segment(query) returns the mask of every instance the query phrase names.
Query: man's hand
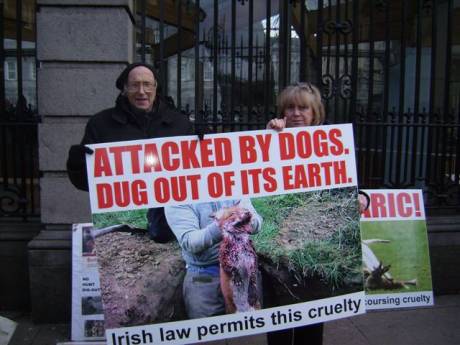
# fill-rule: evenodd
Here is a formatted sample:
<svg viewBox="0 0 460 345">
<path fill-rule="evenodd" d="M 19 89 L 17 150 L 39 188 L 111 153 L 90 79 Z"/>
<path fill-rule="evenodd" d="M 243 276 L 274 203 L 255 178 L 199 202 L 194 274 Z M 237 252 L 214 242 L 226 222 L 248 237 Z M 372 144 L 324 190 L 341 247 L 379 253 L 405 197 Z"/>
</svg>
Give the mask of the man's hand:
<svg viewBox="0 0 460 345">
<path fill-rule="evenodd" d="M 72 168 L 78 168 L 86 164 L 86 154 L 93 154 L 94 152 L 92 149 L 84 145 L 79 144 L 81 145 L 72 145 L 69 151 L 69 162 Z"/>
<path fill-rule="evenodd" d="M 204 125 L 196 125 L 195 129 L 195 133 L 200 141 L 203 140 L 205 135 L 208 134 L 212 133 L 211 129 L 208 127 Z"/>
<path fill-rule="evenodd" d="M 270 120 L 267 125 L 267 129 L 273 129 L 277 131 L 282 131 L 286 126 L 286 118 L 280 119 L 277 118 Z"/>
</svg>

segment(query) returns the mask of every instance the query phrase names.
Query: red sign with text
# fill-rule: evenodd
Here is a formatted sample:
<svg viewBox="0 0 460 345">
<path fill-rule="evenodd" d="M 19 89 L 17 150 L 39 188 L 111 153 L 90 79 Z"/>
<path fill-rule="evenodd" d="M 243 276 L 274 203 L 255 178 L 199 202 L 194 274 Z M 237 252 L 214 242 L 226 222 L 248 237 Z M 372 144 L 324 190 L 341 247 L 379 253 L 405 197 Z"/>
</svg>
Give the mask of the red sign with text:
<svg viewBox="0 0 460 345">
<path fill-rule="evenodd" d="M 207 135 L 202 141 L 195 136 L 187 136 L 87 145 L 94 150 L 94 154 L 87 156 L 87 167 L 92 213 L 97 213 L 164 206 L 169 205 L 263 196 L 355 186 L 357 182 L 352 128 L 350 124 L 340 125 L 294 128 L 282 131 L 264 130 Z"/>
<path fill-rule="evenodd" d="M 421 190 L 411 190 L 364 190 L 370 196 L 370 206 L 361 216 L 361 221 L 382 220 L 404 220 L 425 219 L 425 213 L 423 205 L 423 195 Z"/>
</svg>

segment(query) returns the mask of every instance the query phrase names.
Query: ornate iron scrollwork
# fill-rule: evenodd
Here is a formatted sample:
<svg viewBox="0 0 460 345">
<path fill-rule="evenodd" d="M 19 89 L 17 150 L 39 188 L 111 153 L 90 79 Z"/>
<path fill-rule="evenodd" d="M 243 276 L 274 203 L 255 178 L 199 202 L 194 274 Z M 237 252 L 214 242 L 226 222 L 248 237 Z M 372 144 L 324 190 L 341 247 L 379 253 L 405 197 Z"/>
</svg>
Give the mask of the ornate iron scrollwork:
<svg viewBox="0 0 460 345">
<path fill-rule="evenodd" d="M 322 77 L 323 93 L 322 91 L 323 97 L 325 100 L 330 99 L 334 96 L 335 92 L 335 85 L 334 78 L 329 74 L 324 74 Z"/>
<path fill-rule="evenodd" d="M 352 32 L 352 24 L 351 20 L 346 20 L 336 23 L 336 30 L 341 33 L 345 35 L 346 35 Z"/>
<path fill-rule="evenodd" d="M 340 96 L 344 99 L 349 99 L 351 98 L 353 93 L 352 86 L 352 79 L 350 74 L 344 74 L 339 78 L 340 88 Z"/>
<path fill-rule="evenodd" d="M 14 188 L 8 187 L 0 186 L 0 215 L 12 215 L 16 214 L 22 210 L 27 202 L 27 200 L 23 197 L 23 193 L 18 187 L 14 186 Z"/>
<path fill-rule="evenodd" d="M 352 82 L 351 75 L 347 74 L 342 74 L 339 78 L 335 79 L 332 75 L 328 74 L 324 74 L 322 77 L 322 81 L 323 91 L 322 89 L 323 98 L 327 100 L 337 96 L 339 96 L 344 99 L 350 99 L 353 93 L 352 88 Z"/>
<path fill-rule="evenodd" d="M 340 33 L 346 35 L 352 32 L 352 23 L 350 20 L 346 20 L 337 22 L 332 20 L 330 20 L 325 22 L 323 26 L 323 30 L 325 33 L 330 35 Z"/>
<path fill-rule="evenodd" d="M 328 34 L 334 34 L 336 30 L 336 22 L 332 20 L 328 20 L 330 21 L 326 21 L 323 26 L 323 31 Z"/>
</svg>

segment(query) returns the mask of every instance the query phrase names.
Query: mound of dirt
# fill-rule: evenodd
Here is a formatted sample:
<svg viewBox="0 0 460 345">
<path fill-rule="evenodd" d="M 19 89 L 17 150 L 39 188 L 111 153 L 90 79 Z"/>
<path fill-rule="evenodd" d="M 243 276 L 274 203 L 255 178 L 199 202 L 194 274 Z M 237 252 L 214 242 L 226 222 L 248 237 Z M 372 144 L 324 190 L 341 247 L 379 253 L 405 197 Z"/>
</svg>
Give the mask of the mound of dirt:
<svg viewBox="0 0 460 345">
<path fill-rule="evenodd" d="M 176 242 L 161 244 L 156 243 L 144 235 L 115 231 L 96 237 L 96 248 L 100 275 L 102 298 L 104 306 L 105 328 L 112 328 L 183 319 L 185 315 L 182 306 L 181 290 L 185 267 L 179 248 Z"/>
<path fill-rule="evenodd" d="M 293 209 L 289 216 L 285 219 L 281 225 L 279 235 L 279 241 L 287 250 L 300 248 L 308 241 L 326 239 L 333 235 L 334 233 L 339 227 L 344 225 L 345 221 L 329 210 L 325 209 L 325 205 L 319 202 L 313 202 Z"/>
</svg>

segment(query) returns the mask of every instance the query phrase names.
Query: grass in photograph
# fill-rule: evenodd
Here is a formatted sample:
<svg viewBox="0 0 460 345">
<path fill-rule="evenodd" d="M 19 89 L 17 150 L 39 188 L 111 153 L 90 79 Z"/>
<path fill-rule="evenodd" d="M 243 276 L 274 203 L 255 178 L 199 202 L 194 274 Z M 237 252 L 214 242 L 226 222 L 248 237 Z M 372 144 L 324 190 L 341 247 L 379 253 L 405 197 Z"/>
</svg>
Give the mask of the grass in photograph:
<svg viewBox="0 0 460 345">
<path fill-rule="evenodd" d="M 427 238 L 426 226 L 424 221 L 416 220 L 409 221 L 362 222 L 362 229 L 363 239 L 380 239 L 389 240 L 389 243 L 374 243 L 369 245 L 379 260 L 385 265 L 391 265 L 389 272 L 394 280 L 403 281 L 408 280 L 417 279 L 417 286 L 409 286 L 409 289 L 393 290 L 394 291 L 428 291 L 432 290 L 430 263 Z M 371 293 L 388 293 L 388 290 L 372 290 Z"/>
<path fill-rule="evenodd" d="M 350 281 L 359 280 L 361 275 L 361 252 L 359 228 L 359 218 L 356 188 L 346 188 L 338 190 L 306 193 L 300 193 L 254 199 L 252 203 L 263 219 L 262 230 L 255 236 L 254 241 L 256 249 L 260 254 L 269 258 L 274 262 L 286 264 L 291 272 L 295 274 L 299 280 L 314 275 L 319 276 L 332 286 L 339 287 Z"/>
<path fill-rule="evenodd" d="M 113 225 L 120 224 L 126 224 L 132 227 L 143 229 L 147 229 L 147 220 L 146 216 L 148 209 L 143 209 L 141 210 L 136 210 L 115 212 L 105 213 L 93 214 L 93 221 L 95 228 L 102 228 Z"/>
</svg>

